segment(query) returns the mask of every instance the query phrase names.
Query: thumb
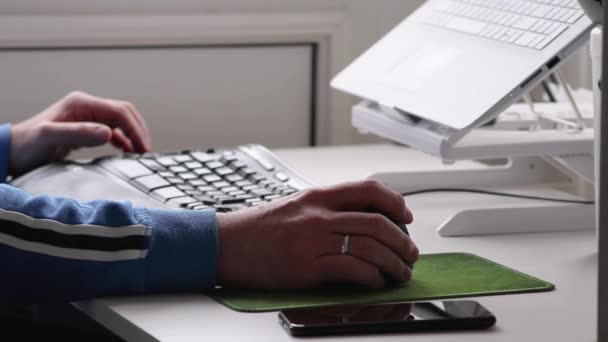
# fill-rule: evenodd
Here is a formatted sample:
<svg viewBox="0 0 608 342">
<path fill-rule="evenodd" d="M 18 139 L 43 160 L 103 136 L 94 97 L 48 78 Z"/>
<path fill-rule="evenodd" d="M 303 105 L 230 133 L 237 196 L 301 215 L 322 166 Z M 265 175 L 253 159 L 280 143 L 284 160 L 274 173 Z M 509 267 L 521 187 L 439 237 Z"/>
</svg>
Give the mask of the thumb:
<svg viewBox="0 0 608 342">
<path fill-rule="evenodd" d="M 47 123 L 41 132 L 43 140 L 52 145 L 67 145 L 77 147 L 97 146 L 102 145 L 110 141 L 112 135 L 111 128 L 102 124 L 83 122 L 70 123 L 58 122 L 51 123 Z"/>
</svg>

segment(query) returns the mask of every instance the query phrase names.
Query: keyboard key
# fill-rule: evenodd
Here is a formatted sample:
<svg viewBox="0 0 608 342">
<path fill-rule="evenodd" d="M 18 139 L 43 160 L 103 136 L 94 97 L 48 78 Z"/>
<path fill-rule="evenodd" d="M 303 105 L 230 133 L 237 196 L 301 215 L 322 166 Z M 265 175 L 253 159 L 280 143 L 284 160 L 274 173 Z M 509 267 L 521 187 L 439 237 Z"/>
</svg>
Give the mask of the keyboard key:
<svg viewBox="0 0 608 342">
<path fill-rule="evenodd" d="M 283 197 L 280 195 L 271 195 L 269 196 L 265 196 L 264 199 L 268 201 L 270 201 L 281 198 Z"/>
<path fill-rule="evenodd" d="M 204 186 L 208 184 L 203 180 L 199 179 L 194 179 L 196 180 L 191 180 L 190 179 L 189 184 L 196 187 L 199 186 Z"/>
<path fill-rule="evenodd" d="M 190 196 L 200 196 L 204 194 L 200 191 L 194 190 L 187 190 L 185 193 Z"/>
<path fill-rule="evenodd" d="M 275 178 L 282 182 L 286 182 L 290 179 L 289 176 L 284 173 L 280 172 L 279 172 L 275 174 Z"/>
<path fill-rule="evenodd" d="M 527 32 L 525 32 L 519 39 L 515 41 L 515 44 L 526 47 L 535 39 L 536 39 L 539 35 Z"/>
<path fill-rule="evenodd" d="M 199 176 L 202 176 L 212 174 L 212 171 L 210 169 L 206 168 L 199 168 L 192 171 Z"/>
<path fill-rule="evenodd" d="M 180 173 L 178 176 L 184 180 L 190 180 L 199 179 L 197 178 L 199 177 L 192 173 Z"/>
<path fill-rule="evenodd" d="M 179 163 L 184 163 L 189 162 L 193 160 L 189 155 L 181 155 L 174 157 L 175 161 Z"/>
<path fill-rule="evenodd" d="M 195 198 L 201 202 L 206 205 L 213 205 L 217 203 L 217 201 L 213 198 L 211 196 L 205 195 L 200 195 L 198 196 L 194 196 Z"/>
<path fill-rule="evenodd" d="M 583 17 L 584 14 L 581 10 L 577 11 L 571 16 L 567 18 L 566 22 L 569 24 L 573 24 L 577 21 L 582 17 Z"/>
<path fill-rule="evenodd" d="M 241 190 L 238 190 L 230 192 L 229 191 L 228 195 L 233 196 L 246 195 L 247 193 L 245 191 Z"/>
<path fill-rule="evenodd" d="M 189 172 L 187 171 L 189 170 L 182 166 L 173 166 L 168 169 L 172 172 L 177 173 Z"/>
<path fill-rule="evenodd" d="M 266 185 L 266 188 L 272 191 L 276 192 L 280 189 L 278 188 L 282 188 L 282 185 L 277 183 L 270 183 Z"/>
<path fill-rule="evenodd" d="M 249 191 L 259 189 L 259 186 L 255 185 L 247 185 L 249 186 L 244 186 L 240 188 L 245 191 Z"/>
<path fill-rule="evenodd" d="M 231 184 L 227 182 L 223 181 L 219 181 L 221 182 L 217 182 L 210 184 L 212 185 L 216 188 L 218 189 L 227 187 L 231 186 Z"/>
<path fill-rule="evenodd" d="M 266 180 L 267 179 L 266 177 L 259 174 L 256 174 L 252 175 L 248 178 L 251 182 L 255 183 L 259 183 Z"/>
<path fill-rule="evenodd" d="M 196 169 L 204 167 L 202 166 L 204 165 L 199 162 L 194 161 L 186 163 L 185 162 L 184 166 L 189 169 L 193 170 Z"/>
<path fill-rule="evenodd" d="M 203 152 L 192 152 L 191 155 L 192 157 L 202 163 L 206 163 L 214 160 L 215 158 L 208 154 Z"/>
<path fill-rule="evenodd" d="M 175 174 L 171 172 L 165 171 L 164 172 L 160 172 L 158 173 L 159 175 L 160 176 L 164 178 L 168 178 L 175 177 Z"/>
<path fill-rule="evenodd" d="M 167 203 L 168 205 L 176 207 L 186 207 L 188 204 L 197 202 L 197 200 L 193 198 L 188 196 L 183 196 L 185 197 L 181 197 L 170 199 Z"/>
<path fill-rule="evenodd" d="M 166 170 L 165 168 L 154 160 L 150 159 L 140 159 L 139 161 L 143 164 L 150 169 L 154 171 L 162 171 Z"/>
<path fill-rule="evenodd" d="M 220 203 L 224 200 L 230 199 L 232 197 L 225 194 L 221 195 L 214 195 L 213 198 L 219 203 Z"/>
<path fill-rule="evenodd" d="M 222 200 L 221 199 L 220 205 L 228 205 L 232 204 L 245 203 L 245 200 L 247 199 L 237 198 L 227 198 Z"/>
<path fill-rule="evenodd" d="M 280 191 L 281 195 L 286 196 L 290 195 L 299 191 L 292 188 L 288 188 Z"/>
<path fill-rule="evenodd" d="M 225 164 L 238 160 L 238 158 L 234 152 L 230 151 L 231 153 L 224 152 L 222 155 L 221 159 Z"/>
<path fill-rule="evenodd" d="M 237 181 L 235 184 L 236 186 L 241 187 L 250 186 L 254 184 L 252 183 L 251 182 L 246 180 L 241 180 L 243 181 Z"/>
<path fill-rule="evenodd" d="M 160 188 L 172 185 L 167 181 L 161 177 L 155 174 L 151 175 L 137 178 L 132 181 L 132 184 L 146 193 L 159 188 Z"/>
<path fill-rule="evenodd" d="M 523 30 L 528 30 L 539 21 L 538 19 L 529 17 L 525 17 L 521 16 L 512 26 L 516 28 Z"/>
<path fill-rule="evenodd" d="M 207 163 L 206 162 L 206 166 L 210 169 L 214 170 L 217 169 L 224 167 L 224 164 L 218 161 L 212 161 Z"/>
<path fill-rule="evenodd" d="M 177 186 L 177 188 L 183 191 L 191 190 L 195 190 L 193 189 L 195 188 L 190 185 L 185 184 L 181 184 Z"/>
<path fill-rule="evenodd" d="M 221 176 L 225 176 L 234 174 L 235 172 L 235 171 L 229 168 L 225 167 L 221 168 L 220 168 L 216 170 L 215 169 L 215 173 Z"/>
<path fill-rule="evenodd" d="M 175 187 L 164 187 L 166 188 L 161 188 L 153 191 L 150 195 L 164 202 L 170 199 L 175 198 L 181 197 L 185 196 L 185 193 Z"/>
<path fill-rule="evenodd" d="M 190 210 L 196 210 L 195 208 L 199 207 L 204 206 L 204 204 L 200 202 L 193 202 L 191 203 L 186 205 L 186 208 Z"/>
<path fill-rule="evenodd" d="M 215 191 L 216 189 L 215 187 L 208 185 L 204 186 L 200 186 L 196 189 L 204 193 L 211 191 Z"/>
<path fill-rule="evenodd" d="M 262 197 L 267 196 L 274 195 L 272 192 L 266 189 L 261 189 L 261 188 L 259 189 L 255 189 L 251 190 L 251 194 L 258 197 Z"/>
<path fill-rule="evenodd" d="M 271 180 L 266 179 L 256 183 L 261 187 L 269 187 L 269 185 L 276 184 L 278 184 Z"/>
<path fill-rule="evenodd" d="M 174 166 L 178 164 L 177 163 L 172 157 L 160 157 L 156 159 L 158 163 L 166 167 Z"/>
<path fill-rule="evenodd" d="M 171 183 L 172 184 L 183 184 L 186 182 L 182 179 L 180 178 L 176 178 L 175 177 L 171 178 L 167 178 L 167 181 Z"/>
<path fill-rule="evenodd" d="M 245 208 L 245 206 L 240 204 L 235 204 L 231 205 L 223 205 L 215 206 L 215 209 L 216 211 L 225 213 L 239 210 Z"/>
<path fill-rule="evenodd" d="M 238 187 L 230 186 L 226 187 L 222 187 L 220 190 L 226 193 L 228 193 L 236 191 L 241 191 Z"/>
<path fill-rule="evenodd" d="M 548 36 L 545 37 L 534 46 L 535 48 L 541 50 L 544 48 L 554 40 L 562 33 L 567 29 L 568 29 L 568 26 L 564 25 L 559 25 L 553 33 Z"/>
<path fill-rule="evenodd" d="M 240 161 L 235 161 L 231 163 L 230 162 L 230 167 L 235 170 L 239 170 L 247 167 L 248 166 L 244 163 Z"/>
<path fill-rule="evenodd" d="M 275 166 L 270 162 L 261 156 L 257 158 L 256 159 L 260 165 L 262 165 L 266 170 L 270 172 L 275 170 Z"/>
<path fill-rule="evenodd" d="M 239 170 L 239 174 L 244 177 L 246 178 L 257 173 L 254 169 L 250 168 L 246 168 Z"/>
<path fill-rule="evenodd" d="M 153 171 L 148 168 L 136 160 L 128 159 L 112 159 L 110 165 L 112 168 L 128 179 L 132 179 L 153 174 Z"/>
<path fill-rule="evenodd" d="M 202 178 L 208 183 L 212 183 L 217 182 L 222 180 L 222 178 L 217 175 L 213 174 L 209 175 L 207 175 Z"/>
<path fill-rule="evenodd" d="M 234 183 L 245 179 L 241 176 L 237 174 L 232 174 L 225 177 L 224 177 L 226 181 L 228 181 Z"/>
<path fill-rule="evenodd" d="M 207 206 L 203 205 L 201 206 L 197 206 L 191 209 L 194 210 L 198 211 L 202 210 L 205 210 L 212 209 L 212 207 Z"/>
</svg>

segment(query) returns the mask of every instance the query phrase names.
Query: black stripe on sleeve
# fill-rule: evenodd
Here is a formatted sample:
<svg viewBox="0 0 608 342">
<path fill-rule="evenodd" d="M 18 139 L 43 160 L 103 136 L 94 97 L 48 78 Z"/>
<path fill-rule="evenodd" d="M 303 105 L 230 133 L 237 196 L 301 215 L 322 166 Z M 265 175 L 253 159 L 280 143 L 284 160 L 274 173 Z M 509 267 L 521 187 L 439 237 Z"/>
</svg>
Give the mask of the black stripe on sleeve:
<svg viewBox="0 0 608 342">
<path fill-rule="evenodd" d="M 12 221 L 0 220 L 0 233 L 8 235 L 26 241 L 40 243 L 57 247 L 74 249 L 113 252 L 128 250 L 147 250 L 149 246 L 149 236 L 137 235 L 122 237 L 102 237 L 86 235 L 78 235 L 64 234 L 48 230 L 31 228 L 21 224 Z"/>
</svg>

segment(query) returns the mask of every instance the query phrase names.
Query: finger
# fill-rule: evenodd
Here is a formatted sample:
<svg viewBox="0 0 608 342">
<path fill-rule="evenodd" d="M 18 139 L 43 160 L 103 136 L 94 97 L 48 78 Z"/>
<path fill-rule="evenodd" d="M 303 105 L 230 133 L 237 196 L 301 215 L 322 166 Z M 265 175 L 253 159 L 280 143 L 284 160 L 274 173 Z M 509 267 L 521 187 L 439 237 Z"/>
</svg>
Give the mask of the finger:
<svg viewBox="0 0 608 342">
<path fill-rule="evenodd" d="M 384 279 L 378 268 L 364 261 L 348 255 L 331 255 L 327 256 L 322 256 L 316 259 L 316 265 L 319 269 L 320 281 L 324 283 L 339 282 L 348 282 L 376 289 L 382 289 L 385 285 Z"/>
<path fill-rule="evenodd" d="M 349 237 L 349 242 L 346 254 L 350 255 L 363 260 L 373 265 L 383 273 L 400 283 L 406 283 L 411 277 L 411 271 L 404 261 L 390 249 L 376 240 L 366 236 L 356 236 L 354 235 Z M 333 239 L 336 246 L 341 246 L 344 241 L 344 236 L 334 234 Z"/>
<path fill-rule="evenodd" d="M 394 221 L 398 223 L 407 224 L 411 223 L 413 219 L 413 215 L 406 206 L 403 196 L 380 183 L 373 180 L 365 180 L 365 181 L 341 184 L 336 186 L 316 189 L 309 192 L 316 200 L 326 204 L 332 209 L 340 211 L 367 211 L 374 210 L 386 215 Z"/>
<path fill-rule="evenodd" d="M 390 220 L 383 215 L 379 214 L 354 212 L 346 213 L 342 212 L 340 213 L 335 213 L 332 222 L 335 222 L 331 227 L 331 233 L 345 235 L 350 235 L 367 236 L 374 239 L 391 250 L 395 254 L 401 258 L 407 265 L 413 265 L 418 259 L 419 250 L 409 236 L 404 233 L 401 229 Z"/>
<path fill-rule="evenodd" d="M 118 105 L 124 106 L 133 116 L 138 123 L 142 130 L 142 133 L 144 137 L 144 141 L 148 151 L 151 150 L 151 135 L 148 127 L 140 112 L 136 108 L 132 103 L 124 101 L 118 101 Z"/>
<path fill-rule="evenodd" d="M 125 152 L 129 153 L 134 152 L 133 146 L 132 143 L 126 136 L 119 128 L 117 128 L 112 131 L 112 144 L 116 147 L 123 150 Z"/>
<path fill-rule="evenodd" d="M 42 139 L 46 144 L 53 145 L 67 145 L 75 147 L 86 147 L 103 145 L 109 141 L 111 137 L 111 129 L 107 126 L 100 124 L 85 122 L 50 122 L 44 124 L 41 128 L 41 135 Z"/>
<path fill-rule="evenodd" d="M 105 124 L 113 128 L 120 128 L 126 135 L 133 144 L 135 152 L 143 153 L 148 151 L 145 141 L 144 132 L 145 130 L 131 113 L 128 106 L 121 104 L 116 101 L 101 98 L 87 94 L 79 94 L 80 98 L 76 105 L 82 106 L 78 112 L 85 114 L 86 121 L 92 121 Z"/>
</svg>

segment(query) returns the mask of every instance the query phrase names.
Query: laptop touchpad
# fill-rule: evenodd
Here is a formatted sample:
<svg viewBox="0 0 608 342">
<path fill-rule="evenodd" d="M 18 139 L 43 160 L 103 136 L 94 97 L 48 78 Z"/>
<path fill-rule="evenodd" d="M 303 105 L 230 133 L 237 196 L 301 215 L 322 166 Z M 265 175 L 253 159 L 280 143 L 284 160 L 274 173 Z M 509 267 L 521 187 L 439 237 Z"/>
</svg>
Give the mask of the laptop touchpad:
<svg viewBox="0 0 608 342">
<path fill-rule="evenodd" d="M 460 54 L 460 50 L 452 47 L 439 45 L 432 43 L 425 43 L 412 51 L 393 68 L 389 70 L 383 79 L 384 83 L 392 85 L 408 91 L 416 91 L 440 75 L 438 74 L 451 64 L 454 59 Z"/>
</svg>

